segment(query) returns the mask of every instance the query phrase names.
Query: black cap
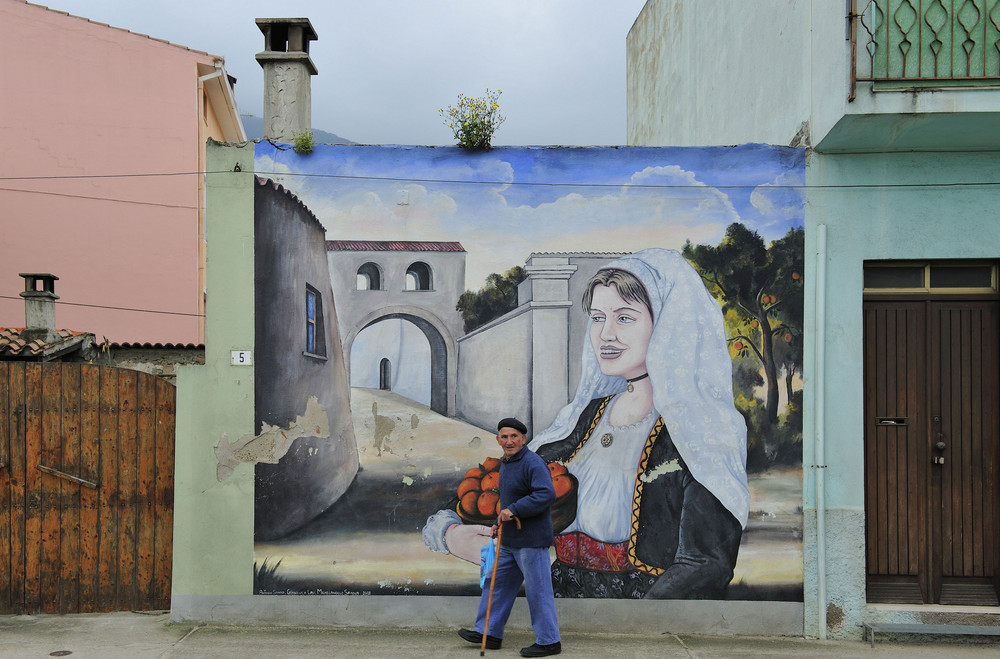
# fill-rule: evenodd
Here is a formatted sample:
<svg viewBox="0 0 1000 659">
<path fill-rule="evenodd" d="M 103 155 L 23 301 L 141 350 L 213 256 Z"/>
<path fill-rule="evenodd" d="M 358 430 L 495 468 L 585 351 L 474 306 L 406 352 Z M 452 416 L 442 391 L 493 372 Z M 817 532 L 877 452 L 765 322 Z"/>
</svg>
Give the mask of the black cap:
<svg viewBox="0 0 1000 659">
<path fill-rule="evenodd" d="M 498 424 L 497 429 L 499 431 L 503 428 L 512 428 L 518 431 L 522 434 L 527 434 L 527 426 L 517 419 L 512 417 L 502 419 Z"/>
</svg>

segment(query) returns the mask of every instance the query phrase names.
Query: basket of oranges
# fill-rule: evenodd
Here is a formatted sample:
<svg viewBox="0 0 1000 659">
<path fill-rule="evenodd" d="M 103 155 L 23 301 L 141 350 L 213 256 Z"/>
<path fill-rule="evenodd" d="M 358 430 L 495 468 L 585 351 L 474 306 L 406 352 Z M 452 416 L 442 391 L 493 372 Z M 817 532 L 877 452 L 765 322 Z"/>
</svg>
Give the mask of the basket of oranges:
<svg viewBox="0 0 1000 659">
<path fill-rule="evenodd" d="M 499 474 L 500 460 L 489 456 L 480 466 L 469 469 L 458 486 L 456 512 L 465 523 L 471 524 L 492 525 L 500 511 Z M 548 465 L 557 497 L 552 507 L 552 517 L 555 534 L 560 532 L 575 520 L 577 502 L 577 480 L 562 463 L 554 462 Z"/>
</svg>

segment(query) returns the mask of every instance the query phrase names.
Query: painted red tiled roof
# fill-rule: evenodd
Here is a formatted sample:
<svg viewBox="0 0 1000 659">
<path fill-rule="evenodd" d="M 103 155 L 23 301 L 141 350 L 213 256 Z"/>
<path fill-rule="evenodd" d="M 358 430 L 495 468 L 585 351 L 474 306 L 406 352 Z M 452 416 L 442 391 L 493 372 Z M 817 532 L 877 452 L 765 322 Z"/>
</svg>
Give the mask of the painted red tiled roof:
<svg viewBox="0 0 1000 659">
<path fill-rule="evenodd" d="M 327 242 L 327 251 L 403 251 L 466 252 L 459 242 L 408 241 L 374 241 L 352 240 L 334 240 Z"/>
<path fill-rule="evenodd" d="M 63 338 L 59 341 L 51 343 L 38 340 L 27 342 L 21 338 L 20 333 L 24 328 L 0 328 L 0 357 L 8 356 L 13 357 L 29 357 L 39 356 L 48 349 L 55 347 L 64 342 L 89 333 L 69 330 L 65 329 L 57 330 L 58 335 Z"/>
</svg>

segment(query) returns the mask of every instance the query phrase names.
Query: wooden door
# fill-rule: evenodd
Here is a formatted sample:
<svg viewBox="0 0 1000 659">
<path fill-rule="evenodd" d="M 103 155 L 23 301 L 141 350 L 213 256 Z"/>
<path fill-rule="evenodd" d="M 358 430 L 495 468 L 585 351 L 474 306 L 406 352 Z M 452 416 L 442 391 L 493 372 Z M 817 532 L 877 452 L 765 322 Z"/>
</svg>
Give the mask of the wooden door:
<svg viewBox="0 0 1000 659">
<path fill-rule="evenodd" d="M 932 389 L 929 402 L 931 462 L 930 501 L 931 552 L 930 601 L 946 604 L 998 604 L 997 592 L 994 586 L 997 523 L 996 484 L 998 449 L 998 429 L 997 308 L 994 302 L 934 302 L 930 305 L 930 381 Z"/>
<path fill-rule="evenodd" d="M 173 468 L 175 388 L 160 378 L 130 370 L 83 364 L 0 362 L 0 613 L 61 613 L 169 608 L 172 543 Z"/>
<path fill-rule="evenodd" d="M 998 507 L 997 497 L 998 447 L 998 310 L 996 301 L 913 300 L 865 302 L 865 418 L 866 551 L 869 601 L 892 602 L 996 605 Z"/>
</svg>

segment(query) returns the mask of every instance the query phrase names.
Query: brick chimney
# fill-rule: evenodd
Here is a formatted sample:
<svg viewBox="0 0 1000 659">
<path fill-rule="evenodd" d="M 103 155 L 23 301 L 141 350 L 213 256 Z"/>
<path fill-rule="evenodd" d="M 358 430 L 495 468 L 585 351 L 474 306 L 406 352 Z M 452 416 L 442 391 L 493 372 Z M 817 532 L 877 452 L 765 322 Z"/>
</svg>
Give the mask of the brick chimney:
<svg viewBox="0 0 1000 659">
<path fill-rule="evenodd" d="M 19 294 L 25 299 L 25 328 L 20 336 L 26 341 L 42 340 L 47 343 L 53 343 L 61 339 L 55 328 L 55 300 L 59 298 L 54 292 L 54 282 L 59 277 L 45 273 L 21 273 L 18 275 L 25 279 L 25 291 Z"/>
<path fill-rule="evenodd" d="M 311 76 L 318 72 L 309 55 L 309 42 L 318 39 L 308 18 L 256 18 L 255 22 L 265 38 L 264 51 L 257 54 L 256 59 L 264 71 L 263 137 L 267 139 L 291 143 L 297 135 L 311 130 Z"/>
</svg>

